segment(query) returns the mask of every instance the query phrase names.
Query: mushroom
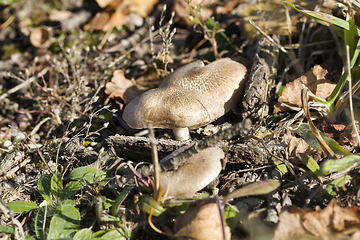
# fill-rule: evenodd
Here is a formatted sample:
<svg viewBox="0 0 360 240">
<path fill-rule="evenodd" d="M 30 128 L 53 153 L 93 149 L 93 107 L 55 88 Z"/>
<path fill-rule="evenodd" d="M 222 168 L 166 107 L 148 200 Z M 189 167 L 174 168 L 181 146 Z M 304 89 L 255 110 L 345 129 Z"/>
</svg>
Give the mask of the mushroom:
<svg viewBox="0 0 360 240">
<path fill-rule="evenodd" d="M 163 190 L 165 192 L 168 187 L 167 196 L 177 196 L 193 194 L 198 191 L 202 189 L 211 183 L 219 174 L 222 168 L 221 161 L 224 157 L 224 153 L 221 148 L 217 147 L 213 147 L 211 148 L 207 148 L 194 155 L 188 159 L 185 163 L 180 166 L 175 170 L 162 172 L 160 177 Z"/>
<path fill-rule="evenodd" d="M 123 114 L 123 118 L 131 128 L 140 129 L 147 128 L 150 123 L 155 128 L 172 129 L 177 140 L 186 140 L 190 138 L 189 129 L 195 129 L 205 125 L 215 120 L 223 115 L 228 111 L 239 101 L 242 96 L 245 82 L 245 78 L 247 70 L 245 66 L 228 58 L 224 58 L 213 62 L 205 66 L 202 61 L 196 61 L 181 67 L 164 79 L 158 88 L 150 90 L 131 101 L 125 108 Z"/>
</svg>

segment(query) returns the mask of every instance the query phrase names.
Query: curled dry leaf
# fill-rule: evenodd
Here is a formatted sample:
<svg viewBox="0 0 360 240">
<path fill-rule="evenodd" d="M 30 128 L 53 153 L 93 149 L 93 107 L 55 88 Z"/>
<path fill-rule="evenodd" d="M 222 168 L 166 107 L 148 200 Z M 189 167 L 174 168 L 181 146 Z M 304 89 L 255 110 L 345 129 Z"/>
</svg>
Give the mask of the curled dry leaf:
<svg viewBox="0 0 360 240">
<path fill-rule="evenodd" d="M 216 203 L 208 203 L 200 202 L 197 206 L 189 208 L 186 213 L 177 218 L 175 224 L 176 239 L 195 239 L 200 240 L 216 239 L 223 240 L 223 228 L 221 222 L 219 207 Z M 231 240 L 231 235 L 230 228 L 224 223 L 225 229 L 225 240 Z"/>
<path fill-rule="evenodd" d="M 33 29 L 30 34 L 30 41 L 33 46 L 40 48 L 49 48 L 52 43 L 52 33 L 51 28 L 50 28 L 46 26 L 40 26 Z"/>
<path fill-rule="evenodd" d="M 310 209 L 303 210 L 294 206 L 289 210 L 285 210 L 279 214 L 279 222 L 276 228 L 273 240 L 290 239 L 296 238 L 297 239 L 354 239 L 352 235 L 359 235 L 360 227 L 360 211 L 356 206 L 343 208 L 333 199 L 326 208 L 321 209 L 317 206 L 314 212 Z"/>
<path fill-rule="evenodd" d="M 282 94 L 279 98 L 278 101 L 274 107 L 274 113 L 287 111 L 292 110 L 285 105 L 296 107 L 302 107 L 301 96 L 301 89 L 307 88 L 318 97 L 324 99 L 330 96 L 336 85 L 333 83 L 325 79 L 325 75 L 327 74 L 327 70 L 323 69 L 320 65 L 316 65 L 309 71 L 304 75 L 287 84 Z"/>
<path fill-rule="evenodd" d="M 113 77 L 110 82 L 106 84 L 105 89 L 105 93 L 110 96 L 108 96 L 108 97 L 104 103 L 106 106 L 110 98 L 114 98 L 116 102 L 120 107 L 121 111 L 125 103 L 126 104 L 135 98 L 142 93 L 133 83 L 132 81 L 126 78 L 125 78 L 124 74 L 122 70 L 116 70 L 114 73 Z"/>
</svg>

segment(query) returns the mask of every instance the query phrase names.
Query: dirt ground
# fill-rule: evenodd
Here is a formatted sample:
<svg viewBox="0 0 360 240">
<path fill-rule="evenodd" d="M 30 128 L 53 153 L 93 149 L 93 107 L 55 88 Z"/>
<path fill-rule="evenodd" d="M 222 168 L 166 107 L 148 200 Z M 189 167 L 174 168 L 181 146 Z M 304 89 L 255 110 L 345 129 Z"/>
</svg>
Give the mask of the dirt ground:
<svg viewBox="0 0 360 240">
<path fill-rule="evenodd" d="M 353 110 L 347 100 L 343 102 L 343 111 L 330 116 L 320 111 L 311 93 L 322 99 L 329 99 L 347 66 L 344 41 L 333 28 L 315 21 L 278 0 L 259 1 L 239 0 L 189 2 L 182 0 L 108 0 L 75 1 L 69 0 L 0 0 L 0 235 L 1 239 L 90 239 L 254 239 L 357 239 L 360 235 L 360 201 L 358 160 L 358 95 L 353 91 Z M 131 101 L 145 92 L 157 88 L 164 78 L 182 66 L 200 60 L 207 64 L 222 58 L 230 58 L 246 67 L 247 73 L 236 103 L 222 116 L 190 131 L 191 140 L 177 142 L 170 128 L 132 129 L 122 117 L 125 108 Z M 210 147 L 219 147 L 224 154 L 221 158 L 221 167 L 209 186 L 193 193 L 162 200 L 157 185 L 156 167 L 150 164 L 155 160 L 164 158 L 178 149 L 178 154 L 171 163 L 172 170 L 182 167 L 190 157 Z M 345 20 L 347 9 L 345 1 L 290 1 L 308 10 L 324 12 Z M 195 185 L 206 170 L 206 164 L 190 167 L 195 172 L 170 186 L 176 188 Z M 338 159 L 345 167 L 326 172 L 327 166 L 336 166 L 328 159 Z M 359 79 L 358 68 L 353 67 L 353 85 Z M 314 139 L 320 130 L 326 145 Z M 156 141 L 154 145 L 148 135 L 153 129 Z M 350 88 L 346 84 L 339 92 L 343 93 Z M 162 174 L 166 175 L 165 164 L 161 163 Z M 180 105 L 174 105 L 168 112 L 174 112 Z M 355 24 L 357 19 L 357 8 L 354 2 Z M 77 217 L 73 221 L 69 208 Z M 200 217 L 203 207 L 205 216 Z"/>
</svg>

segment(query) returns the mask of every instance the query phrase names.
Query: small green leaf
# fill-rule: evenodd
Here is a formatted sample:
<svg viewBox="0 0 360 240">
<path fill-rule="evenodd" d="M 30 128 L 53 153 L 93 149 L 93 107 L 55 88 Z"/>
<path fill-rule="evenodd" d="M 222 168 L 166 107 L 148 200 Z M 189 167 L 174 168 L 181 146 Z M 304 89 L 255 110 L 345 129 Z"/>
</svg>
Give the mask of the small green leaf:
<svg viewBox="0 0 360 240">
<path fill-rule="evenodd" d="M 360 156 L 358 155 L 353 154 L 344 157 L 340 159 L 337 159 L 327 160 L 322 164 L 321 168 L 324 174 L 328 174 L 330 172 L 334 172 L 341 171 L 353 165 L 359 165 L 360 163 Z"/>
<path fill-rule="evenodd" d="M 322 149 L 320 145 L 314 135 L 308 123 L 303 123 L 303 124 L 298 127 L 298 128 L 294 130 L 294 132 L 301 136 L 305 141 L 307 143 L 312 147 L 319 150 L 323 150 Z M 335 154 L 344 155 L 349 155 L 350 153 L 346 151 L 333 139 L 320 132 L 321 135 L 324 140 L 329 147 L 333 150 Z"/>
<path fill-rule="evenodd" d="M 272 159 L 268 161 L 272 162 L 275 165 L 276 169 L 277 169 L 284 174 L 285 174 L 289 171 L 288 170 L 286 166 L 282 161 L 276 159 Z"/>
<path fill-rule="evenodd" d="M 89 240 L 93 239 L 92 236 L 92 231 L 90 229 L 84 228 L 79 231 L 74 235 L 73 240 Z"/>
<path fill-rule="evenodd" d="M 343 176 L 334 180 L 329 184 L 328 185 L 325 190 L 331 197 L 335 197 L 336 196 L 336 192 L 333 190 L 334 186 L 342 187 L 343 183 L 351 179 L 351 177 L 347 175 L 345 176 Z"/>
<path fill-rule="evenodd" d="M 51 179 L 51 191 L 55 199 L 59 199 L 62 193 L 63 189 L 62 179 L 60 174 L 57 172 L 55 173 L 54 173 Z"/>
<path fill-rule="evenodd" d="M 25 213 L 37 208 L 38 206 L 37 204 L 32 202 L 26 201 L 15 201 L 7 203 L 7 205 L 10 209 L 16 213 Z"/>
<path fill-rule="evenodd" d="M 280 183 L 272 179 L 268 180 L 266 180 L 261 182 L 257 182 L 249 184 L 231 193 L 228 196 L 227 195 L 223 201 L 223 205 L 224 204 L 229 200 L 233 198 L 237 198 L 246 196 L 257 195 L 266 194 L 271 192 L 277 189 L 280 185 Z"/>
<path fill-rule="evenodd" d="M 7 234 L 11 234 L 13 237 L 14 233 L 14 228 L 12 227 L 0 225 L 0 232 L 6 233 Z M 35 238 L 33 238 L 27 235 L 25 235 L 25 240 L 35 240 Z M 8 239 L 4 236 L 3 235 L 4 239 Z"/>
<path fill-rule="evenodd" d="M 72 181 L 70 181 L 65 187 L 62 192 L 60 196 L 60 200 L 64 200 L 69 198 L 73 196 L 76 192 L 86 185 L 84 182 L 76 180 Z"/>
<path fill-rule="evenodd" d="M 140 209 L 145 212 L 148 213 L 150 213 L 151 208 L 153 208 L 153 216 L 159 216 L 166 211 L 165 210 L 155 199 L 153 199 L 150 195 L 144 194 L 140 197 L 138 204 Z"/>
<path fill-rule="evenodd" d="M 36 236 L 39 239 L 46 239 L 46 234 L 48 231 L 49 222 L 46 221 L 46 219 L 48 212 L 47 206 L 44 206 L 40 208 L 36 216 L 35 221 L 35 225 L 34 223 Z"/>
<path fill-rule="evenodd" d="M 80 219 L 80 214 L 79 212 L 74 206 L 70 205 L 63 205 L 60 207 L 59 205 L 58 209 L 61 210 L 53 216 L 51 220 L 49 230 L 48 239 L 71 238 L 77 231 L 79 227 L 81 218 Z"/>
<path fill-rule="evenodd" d="M 226 224 L 231 228 L 229 229 L 234 230 L 236 228 L 237 224 L 237 219 L 239 211 L 233 206 L 227 206 L 224 211 L 224 217 Z"/>
<path fill-rule="evenodd" d="M 307 166 L 309 170 L 317 176 L 320 177 L 322 176 L 320 169 L 320 167 L 315 160 L 311 157 L 304 153 L 299 153 L 300 158 L 303 163 Z"/>
<path fill-rule="evenodd" d="M 115 239 L 124 240 L 129 239 L 131 236 L 131 231 L 120 228 L 116 229 L 110 230 L 102 230 L 95 233 L 94 234 L 95 239 L 106 239 L 117 240 Z"/>
<path fill-rule="evenodd" d="M 38 181 L 38 189 L 41 194 L 47 203 L 49 205 L 53 204 L 52 203 L 51 184 L 51 176 L 47 174 L 44 174 Z"/>
<path fill-rule="evenodd" d="M 72 180 L 85 180 L 86 182 L 86 183 L 90 184 L 94 183 L 94 180 L 100 181 L 107 177 L 106 173 L 102 171 L 92 167 L 80 167 L 75 169 L 71 172 L 70 176 Z"/>
<path fill-rule="evenodd" d="M 120 193 L 117 197 L 112 207 L 112 212 L 111 210 L 112 215 L 117 216 L 118 214 L 118 209 L 119 207 L 126 198 L 131 191 L 134 187 L 134 185 L 127 185 Z"/>
<path fill-rule="evenodd" d="M 101 219 L 101 221 L 115 222 L 119 222 L 120 220 L 120 218 L 110 215 L 106 215 L 108 216 L 103 216 Z"/>
</svg>

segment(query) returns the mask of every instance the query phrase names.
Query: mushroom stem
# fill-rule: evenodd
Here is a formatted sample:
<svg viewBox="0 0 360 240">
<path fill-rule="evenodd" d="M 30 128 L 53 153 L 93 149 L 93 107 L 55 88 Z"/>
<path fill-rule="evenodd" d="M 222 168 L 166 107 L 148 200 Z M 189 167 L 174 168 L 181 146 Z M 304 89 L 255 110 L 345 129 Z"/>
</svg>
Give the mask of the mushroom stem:
<svg viewBox="0 0 360 240">
<path fill-rule="evenodd" d="M 180 141 L 184 141 L 190 139 L 190 135 L 189 130 L 186 126 L 185 128 L 173 128 L 173 132 L 176 140 Z"/>
</svg>

